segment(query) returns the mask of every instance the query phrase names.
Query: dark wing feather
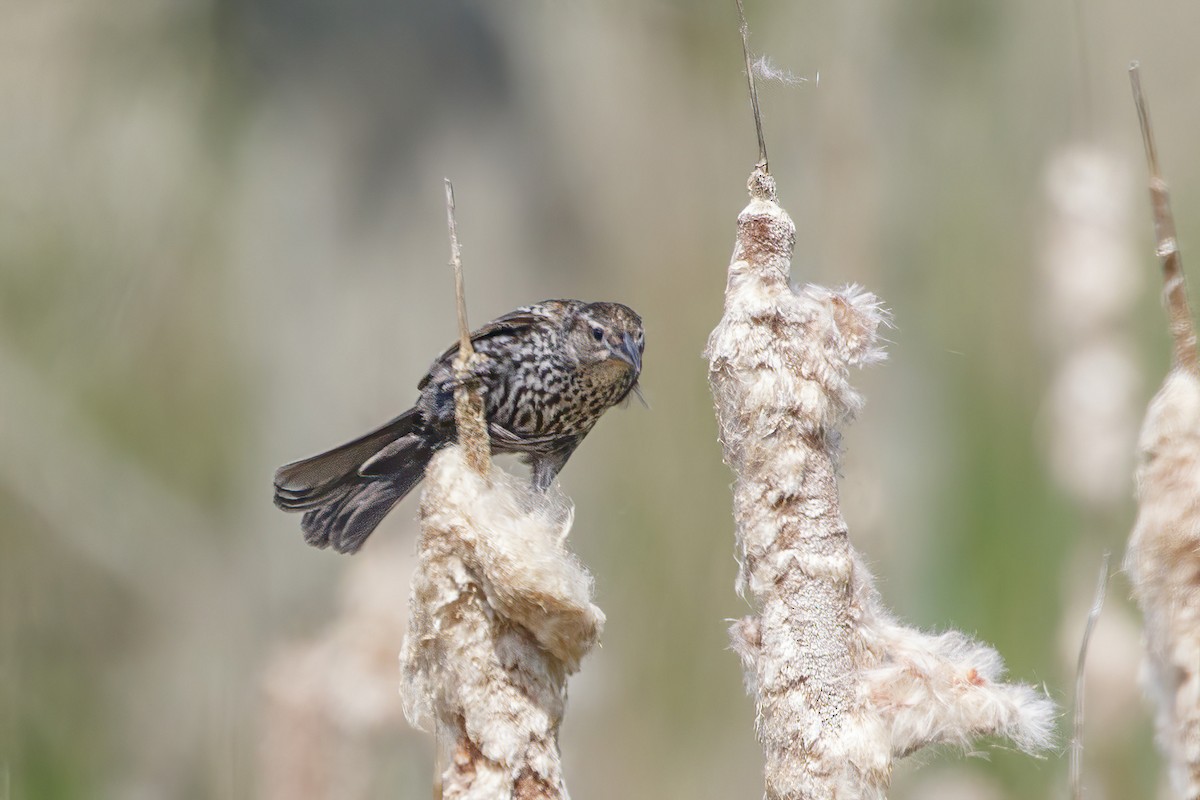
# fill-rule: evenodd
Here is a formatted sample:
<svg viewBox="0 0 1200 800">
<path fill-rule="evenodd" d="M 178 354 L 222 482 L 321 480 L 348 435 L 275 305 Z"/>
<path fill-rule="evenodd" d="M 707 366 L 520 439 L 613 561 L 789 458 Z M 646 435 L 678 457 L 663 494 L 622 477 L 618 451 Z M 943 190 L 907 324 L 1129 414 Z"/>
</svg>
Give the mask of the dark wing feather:
<svg viewBox="0 0 1200 800">
<path fill-rule="evenodd" d="M 517 435 L 497 423 L 491 422 L 488 426 L 492 447 L 496 452 L 525 453 L 548 453 L 554 451 L 559 446 L 562 436 L 555 434 L 549 434 L 540 436 L 530 435 Z"/>
</svg>

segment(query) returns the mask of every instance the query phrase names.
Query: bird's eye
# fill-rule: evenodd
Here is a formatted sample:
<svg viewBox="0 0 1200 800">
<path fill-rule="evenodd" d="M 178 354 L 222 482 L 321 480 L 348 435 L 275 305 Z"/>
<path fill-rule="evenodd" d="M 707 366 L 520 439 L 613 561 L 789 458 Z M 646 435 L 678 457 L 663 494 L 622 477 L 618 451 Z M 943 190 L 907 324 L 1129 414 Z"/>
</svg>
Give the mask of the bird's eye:
<svg viewBox="0 0 1200 800">
<path fill-rule="evenodd" d="M 593 326 L 591 330 L 592 336 L 595 341 L 599 342 L 603 341 L 604 337 L 604 328 L 597 326 Z"/>
</svg>

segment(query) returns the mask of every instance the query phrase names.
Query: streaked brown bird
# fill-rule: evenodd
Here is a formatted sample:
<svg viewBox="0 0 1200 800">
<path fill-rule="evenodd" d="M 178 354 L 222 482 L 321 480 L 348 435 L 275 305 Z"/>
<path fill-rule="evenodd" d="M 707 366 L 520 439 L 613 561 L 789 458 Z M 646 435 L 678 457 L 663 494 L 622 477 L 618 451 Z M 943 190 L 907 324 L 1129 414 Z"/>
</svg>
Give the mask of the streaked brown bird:
<svg viewBox="0 0 1200 800">
<path fill-rule="evenodd" d="M 544 492 L 604 412 L 637 390 L 645 338 L 641 318 L 628 306 L 610 302 L 585 303 L 577 300 L 548 300 L 512 311 L 483 326 L 470 336 L 480 360 L 474 370 L 485 392 L 485 411 L 493 453 L 521 453 L 531 466 L 533 486 Z M 303 512 L 301 526 L 308 544 L 345 553 L 356 552 L 386 514 L 420 481 L 434 452 L 455 440 L 453 361 L 458 351 L 457 344 L 444 351 L 417 385 L 420 395 L 416 405 L 379 428 L 327 452 L 280 467 L 274 477 L 274 504 L 288 512 Z"/>
</svg>

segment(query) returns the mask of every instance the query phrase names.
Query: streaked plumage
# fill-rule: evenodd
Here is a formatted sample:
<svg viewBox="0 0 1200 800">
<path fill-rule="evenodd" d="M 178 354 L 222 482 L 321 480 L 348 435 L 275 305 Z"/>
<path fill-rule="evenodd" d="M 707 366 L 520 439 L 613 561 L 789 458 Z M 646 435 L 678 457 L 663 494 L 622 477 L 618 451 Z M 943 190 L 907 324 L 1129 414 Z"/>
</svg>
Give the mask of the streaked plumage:
<svg viewBox="0 0 1200 800">
<path fill-rule="evenodd" d="M 531 464 L 534 485 L 544 491 L 606 409 L 623 400 L 637 386 L 645 338 L 640 317 L 625 305 L 603 302 L 589 304 L 573 300 L 548 300 L 508 313 L 473 332 L 471 339 L 481 360 L 475 370 L 482 383 L 493 452 L 523 454 Z M 283 510 L 304 512 L 301 525 L 308 543 L 349 553 L 357 550 L 392 507 L 420 481 L 435 450 L 454 440 L 453 364 L 458 345 L 445 350 L 418 384 L 420 395 L 415 406 L 379 428 L 330 451 L 280 468 L 275 475 L 275 504 Z"/>
</svg>

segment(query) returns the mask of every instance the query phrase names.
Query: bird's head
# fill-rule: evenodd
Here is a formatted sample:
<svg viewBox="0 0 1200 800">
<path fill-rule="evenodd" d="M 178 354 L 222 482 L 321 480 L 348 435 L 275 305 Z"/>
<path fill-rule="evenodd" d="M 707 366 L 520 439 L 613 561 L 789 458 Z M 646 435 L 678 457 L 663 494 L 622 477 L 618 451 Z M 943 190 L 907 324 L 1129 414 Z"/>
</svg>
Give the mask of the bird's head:
<svg viewBox="0 0 1200 800">
<path fill-rule="evenodd" d="M 588 369 L 612 369 L 614 373 L 629 374 L 635 383 L 640 374 L 644 347 L 644 333 L 641 317 L 630 308 L 622 304 L 609 302 L 596 302 L 583 307 L 569 320 L 566 331 L 568 339 L 581 367 Z"/>
</svg>

